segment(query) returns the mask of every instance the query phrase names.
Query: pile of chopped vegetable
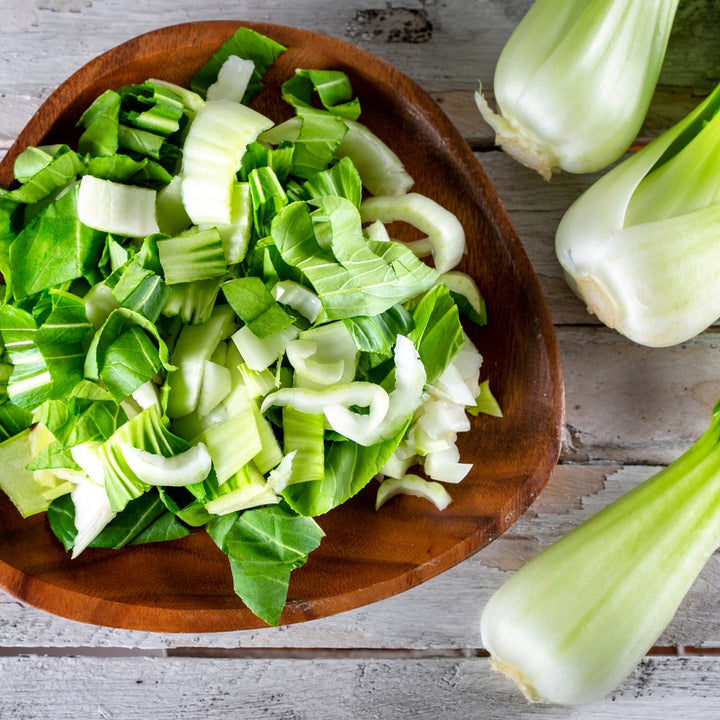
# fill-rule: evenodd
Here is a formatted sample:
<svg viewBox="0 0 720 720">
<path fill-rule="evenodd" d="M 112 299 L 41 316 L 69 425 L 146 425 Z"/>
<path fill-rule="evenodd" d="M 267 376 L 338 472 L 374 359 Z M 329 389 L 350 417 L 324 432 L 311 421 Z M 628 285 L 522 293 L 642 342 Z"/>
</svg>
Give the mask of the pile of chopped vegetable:
<svg viewBox="0 0 720 720">
<path fill-rule="evenodd" d="M 443 509 L 451 499 L 445 484 L 461 482 L 471 468 L 458 457 L 457 434 L 470 429 L 468 414 L 500 411 L 486 383 L 479 383 L 481 357 L 462 327 L 461 316 L 478 325 L 485 322 L 484 301 L 471 278 L 455 269 L 464 252 L 464 231 L 457 218 L 430 198 L 410 191 L 413 183 L 398 157 L 358 119 L 361 107 L 344 72 L 300 69 L 282 85 L 282 96 L 296 111 L 292 119 L 277 125 L 247 104 L 263 88 L 262 77 L 285 47 L 241 27 L 193 78 L 189 89 L 156 79 L 103 92 L 80 117 L 77 149 L 62 145 L 27 148 L 15 161 L 16 187 L 0 192 L 1 269 L 6 282 L 0 313 L 2 356 L 0 486 L 24 516 L 47 511 L 50 527 L 74 558 L 86 549 L 171 540 L 205 529 L 228 558 L 236 592 L 259 618 L 276 625 L 286 601 L 289 576 L 320 543 L 324 533 L 315 518 L 348 500 L 375 478 L 380 479 L 377 506 L 400 491 L 422 496 Z M 407 244 L 391 238 L 389 226 L 408 222 L 424 236 Z"/>
</svg>

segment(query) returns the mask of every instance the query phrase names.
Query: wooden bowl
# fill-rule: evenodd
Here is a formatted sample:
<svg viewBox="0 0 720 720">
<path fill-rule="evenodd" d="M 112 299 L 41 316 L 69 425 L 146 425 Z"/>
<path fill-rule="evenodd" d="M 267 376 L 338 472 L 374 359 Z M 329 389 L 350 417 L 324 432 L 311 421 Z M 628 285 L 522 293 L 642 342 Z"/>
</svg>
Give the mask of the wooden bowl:
<svg viewBox="0 0 720 720">
<path fill-rule="evenodd" d="M 274 38 L 288 48 L 267 75 L 267 87 L 252 105 L 279 122 L 291 113 L 279 97 L 278 86 L 298 68 L 332 68 L 346 71 L 364 109 L 360 119 L 395 149 L 416 181 L 415 188 L 455 212 L 467 231 L 467 252 L 461 267 L 476 278 L 489 307 L 489 325 L 468 330 L 485 358 L 481 376 L 488 377 L 505 414 L 502 419 L 484 416 L 474 419 L 472 432 L 460 434 L 461 459 L 475 463 L 470 474 L 460 485 L 448 486 L 454 501 L 441 513 L 427 501 L 407 496 L 396 497 L 376 512 L 374 482 L 346 504 L 317 519 L 327 535 L 304 567 L 293 572 L 281 625 L 326 616 L 377 601 L 411 588 L 459 563 L 499 536 L 523 513 L 545 485 L 558 459 L 564 415 L 564 398 L 557 346 L 547 308 L 530 264 L 495 191 L 467 144 L 436 104 L 417 84 L 383 61 L 343 41 L 302 30 L 266 24 L 214 21 L 176 25 L 142 35 L 92 60 L 61 85 L 38 110 L 0 164 L 0 186 L 10 186 L 14 159 L 25 146 L 76 140 L 75 123 L 84 109 L 104 90 L 155 77 L 187 85 L 191 76 L 242 23 Z M 50 532 L 44 513 L 24 520 L 4 496 L 0 500 L 0 586 L 15 597 L 54 614 L 89 623 L 147 631 L 204 632 L 257 628 L 264 625 L 234 594 L 228 561 L 204 532 L 178 541 L 113 550 L 89 549 L 72 561 Z"/>
</svg>

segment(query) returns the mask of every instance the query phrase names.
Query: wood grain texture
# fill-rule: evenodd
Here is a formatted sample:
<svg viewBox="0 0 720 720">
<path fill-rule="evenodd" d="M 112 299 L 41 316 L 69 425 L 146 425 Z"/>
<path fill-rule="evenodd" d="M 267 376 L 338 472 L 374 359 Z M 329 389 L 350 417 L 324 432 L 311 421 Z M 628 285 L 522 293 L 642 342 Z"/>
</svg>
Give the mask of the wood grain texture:
<svg viewBox="0 0 720 720">
<path fill-rule="evenodd" d="M 0 675 L 5 679 L 0 717 L 4 720 L 40 720 L 48 717 L 46 704 L 37 693 L 38 684 L 53 690 L 52 720 L 98 719 L 147 720 L 149 709 L 157 720 L 188 718 L 254 720 L 263 716 L 288 720 L 368 720 L 372 718 L 394 718 L 398 720 L 434 720 L 438 718 L 503 720 L 545 717 L 560 720 L 679 718 L 686 720 L 705 720 L 720 715 L 720 699 L 715 691 L 720 678 L 720 663 L 710 658 L 646 658 L 621 689 L 603 701 L 579 708 L 562 708 L 528 704 L 504 677 L 490 671 L 488 658 L 336 659 L 227 659 L 179 658 L 0 657 Z M 687 704 L 690 687 L 694 694 L 692 705 Z"/>
<path fill-rule="evenodd" d="M 71 621 L 40 611 L 0 592 L 0 671 L 3 689 L 2 718 L 146 718 L 159 713 L 171 717 L 244 717 L 295 718 L 383 717 L 504 718 L 711 718 L 720 716 L 717 657 L 651 656 L 611 698 L 580 709 L 529 707 L 503 679 L 489 671 L 486 658 L 470 656 L 480 648 L 478 614 L 490 595 L 516 568 L 560 535 L 650 475 L 702 430 L 719 380 L 715 329 L 675 351 L 640 351 L 600 328 L 564 283 L 553 254 L 554 229 L 565 208 L 593 179 L 558 175 L 549 186 L 493 149 L 492 135 L 476 113 L 472 96 L 479 77 L 491 91 L 493 66 L 504 42 L 532 0 L 403 1 L 392 21 L 416 12 L 432 25 L 432 34 L 419 42 L 391 40 L 387 25 L 372 25 L 372 11 L 390 7 L 372 0 L 266 0 L 260 4 L 242 0 L 153 0 L 129 6 L 124 0 L 0 0 L 0 157 L 49 94 L 83 64 L 122 41 L 164 25 L 190 20 L 242 19 L 295 25 L 343 38 L 392 63 L 430 92 L 475 150 L 502 201 L 536 272 L 556 326 L 569 403 L 562 462 L 531 508 L 501 538 L 452 569 L 398 596 L 332 616 L 276 629 L 177 634 L 120 630 Z M 716 31 L 720 9 L 715 0 L 682 0 L 661 79 L 641 139 L 653 137 L 683 114 L 720 79 Z M 720 645 L 720 556 L 714 554 L 658 645 L 716 648 Z M 270 653 L 266 658 L 250 661 L 206 656 L 240 650 Z M 190 653 L 186 658 L 164 657 L 175 651 Z M 297 659 L 303 652 L 316 652 L 316 659 Z M 327 657 L 328 647 L 345 656 Z M 634 383 L 625 382 L 624 373 L 633 373 Z"/>
</svg>

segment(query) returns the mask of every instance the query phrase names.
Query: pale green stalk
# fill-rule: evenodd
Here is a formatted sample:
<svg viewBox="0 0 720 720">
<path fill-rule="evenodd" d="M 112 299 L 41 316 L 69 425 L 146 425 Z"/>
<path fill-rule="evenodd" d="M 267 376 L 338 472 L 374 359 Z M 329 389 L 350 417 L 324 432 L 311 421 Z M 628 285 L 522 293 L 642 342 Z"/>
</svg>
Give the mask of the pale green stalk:
<svg viewBox="0 0 720 720">
<path fill-rule="evenodd" d="M 612 169 L 576 200 L 563 217 L 556 232 L 556 253 L 569 284 L 601 321 L 634 341 L 649 346 L 671 346 L 696 336 L 720 316 L 720 295 L 715 291 L 720 270 L 720 121 L 720 85 L 693 112 L 646 147 Z"/>
<path fill-rule="evenodd" d="M 571 531 L 524 566 L 493 595 L 481 615 L 482 642 L 491 654 L 493 666 L 511 677 L 531 701 L 577 706 L 603 698 L 627 678 L 664 631 L 694 581 L 720 542 L 720 402 L 714 409 L 711 425 L 702 437 L 679 459 Z"/>
<path fill-rule="evenodd" d="M 479 110 L 496 133 L 496 141 L 506 152 L 549 179 L 555 168 L 576 173 L 597 171 L 616 161 L 635 139 L 644 119 L 659 76 L 677 6 L 679 0 L 536 0 L 503 48 L 496 67 L 493 87 L 499 113 L 493 112 L 479 90 L 475 95 Z"/>
</svg>

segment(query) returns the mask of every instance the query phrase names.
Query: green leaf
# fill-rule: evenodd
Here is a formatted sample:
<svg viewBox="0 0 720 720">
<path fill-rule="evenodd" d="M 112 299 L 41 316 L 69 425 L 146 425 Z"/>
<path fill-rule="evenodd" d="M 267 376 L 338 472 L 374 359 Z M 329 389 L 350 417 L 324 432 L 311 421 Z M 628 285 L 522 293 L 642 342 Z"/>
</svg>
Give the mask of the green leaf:
<svg viewBox="0 0 720 720">
<path fill-rule="evenodd" d="M 176 540 L 187 536 L 191 534 L 191 530 L 177 517 L 171 512 L 163 512 L 154 522 L 139 533 L 131 540 L 129 544 L 135 545 Z"/>
<path fill-rule="evenodd" d="M 445 285 L 438 285 L 428 292 L 413 311 L 415 328 L 409 336 L 415 345 L 426 370 L 428 384 L 432 384 L 442 373 L 464 343 L 463 329 L 460 322 L 458 309 L 450 293 Z"/>
<path fill-rule="evenodd" d="M 65 400 L 48 400 L 34 412 L 34 421 L 43 423 L 63 446 L 67 448 L 83 443 L 96 441 L 101 442 L 110 437 L 127 419 L 125 411 L 111 399 L 94 399 L 87 397 L 75 397 L 71 396 Z"/>
<path fill-rule="evenodd" d="M 159 188 L 168 184 L 172 179 L 172 175 L 160 164 L 148 158 L 134 159 L 126 155 L 116 154 L 115 155 L 89 158 L 86 163 L 84 173 L 99 178 L 121 183 L 146 187 Z"/>
<path fill-rule="evenodd" d="M 350 158 L 345 157 L 329 168 L 321 171 L 309 178 L 302 186 L 305 199 L 320 198 L 327 195 L 339 196 L 349 200 L 358 208 L 362 199 L 362 180 Z"/>
<path fill-rule="evenodd" d="M 23 184 L 27 182 L 37 173 L 48 165 L 57 155 L 70 150 L 69 146 L 62 144 L 54 144 L 56 145 L 32 146 L 26 147 L 16 158 L 13 164 L 13 172 L 16 179 L 19 183 Z"/>
<path fill-rule="evenodd" d="M 67 146 L 60 146 L 48 163 L 29 178 L 19 187 L 7 193 L 6 198 L 15 202 L 27 204 L 34 204 L 47 197 L 54 191 L 64 187 L 74 180 L 83 169 L 83 165 L 79 156 Z"/>
<path fill-rule="evenodd" d="M 74 523 L 75 511 L 74 503 L 70 494 L 66 494 L 57 498 L 52 501 L 47 509 L 47 519 L 51 530 L 57 539 L 60 541 L 67 552 L 71 551 L 77 534 L 77 530 Z"/>
<path fill-rule="evenodd" d="M 350 499 L 369 483 L 385 464 L 396 448 L 404 434 L 406 428 L 395 437 L 372 446 L 362 446 L 349 440 L 325 441 L 325 471 L 323 477 L 317 480 L 289 485 L 282 493 L 283 497 L 297 514 L 309 517 L 319 516 Z"/>
<path fill-rule="evenodd" d="M 294 320 L 273 297 L 259 277 L 245 276 L 227 282 L 222 285 L 222 290 L 229 304 L 240 318 L 256 336 L 262 338 L 267 337 L 291 325 Z"/>
<path fill-rule="evenodd" d="M 119 308 L 112 311 L 100 329 L 95 333 L 85 358 L 84 373 L 86 378 L 95 381 L 102 380 L 113 398 L 118 402 L 128 397 L 127 389 L 133 386 L 133 391 L 154 375 L 161 368 L 168 370 L 174 369 L 169 360 L 169 351 L 156 326 L 137 312 L 124 308 Z M 122 367 L 114 368 L 113 362 L 120 362 Z M 147 375 L 153 367 L 157 369 L 151 375 Z"/>
<path fill-rule="evenodd" d="M 218 278 L 224 276 L 227 272 L 227 267 L 222 240 L 217 228 L 213 227 L 206 230 L 185 233 L 174 237 L 157 241 L 157 248 L 166 283 L 170 285 Z"/>
<path fill-rule="evenodd" d="M 137 326 L 133 326 L 124 332 L 106 348 L 100 378 L 105 386 L 117 402 L 121 402 L 158 373 L 162 367 L 158 350 L 143 329 Z"/>
<path fill-rule="evenodd" d="M 118 549 L 127 545 L 135 545 L 179 539 L 190 534 L 190 530 L 176 518 L 172 512 L 168 511 L 157 493 L 146 493 L 128 503 L 124 510 L 108 523 L 88 547 Z M 52 531 L 68 552 L 72 549 L 77 532 L 74 522 L 75 508 L 71 495 L 67 494 L 55 499 L 48 508 L 47 517 Z"/>
<path fill-rule="evenodd" d="M 227 40 L 205 65 L 200 68 L 191 80 L 190 85 L 192 90 L 204 96 L 209 86 L 216 81 L 220 69 L 227 58 L 231 55 L 254 61 L 255 69 L 243 99 L 244 104 L 248 102 L 264 87 L 261 78 L 276 59 L 286 48 L 280 44 L 248 28 L 241 27 Z"/>
<path fill-rule="evenodd" d="M 172 135 L 180 130 L 184 112 L 184 105 L 181 97 L 170 88 L 158 85 L 149 80 L 139 85 L 125 85 L 120 91 L 122 102 L 122 110 L 121 121 L 134 127 L 166 137 Z"/>
<path fill-rule="evenodd" d="M 360 114 L 360 104 L 359 99 L 353 96 L 353 91 L 348 77 L 344 72 L 336 70 L 324 70 L 302 69 L 296 70 L 296 74 L 282 85 L 281 90 L 283 99 L 296 108 L 311 108 L 313 104 L 314 90 L 325 109 L 336 115 L 356 121 Z"/>
<path fill-rule="evenodd" d="M 437 277 L 436 271 L 421 261 L 405 246 L 396 242 L 369 242 L 362 234 L 359 212 L 351 202 L 343 198 L 328 196 L 315 201 L 320 207 L 310 215 L 306 202 L 291 203 L 279 213 L 272 225 L 272 237 L 284 260 L 302 271 L 322 301 L 326 319 L 341 319 L 359 315 L 376 315 L 427 290 Z"/>
<path fill-rule="evenodd" d="M 27 470 L 66 469 L 80 469 L 73 459 L 69 448 L 64 447 L 59 441 L 55 441 L 44 447 L 37 453 L 33 457 L 26 467 Z"/>
<path fill-rule="evenodd" d="M 167 512 L 166 508 L 156 492 L 144 494 L 128 503 L 122 512 L 118 513 L 103 529 L 90 544 L 91 547 L 102 547 L 118 549 L 132 542 L 142 532 L 148 528 Z"/>
<path fill-rule="evenodd" d="M 92 282 L 100 280 L 98 267 L 105 243 L 106 233 L 84 226 L 78 219 L 77 208 L 78 187 L 76 184 L 25 226 L 10 246 L 10 268 L 12 288 L 16 299 L 21 299 L 44 290 L 83 277 Z"/>
<path fill-rule="evenodd" d="M 143 266 L 137 254 L 105 282 L 112 287 L 112 295 L 120 305 L 136 312 L 145 317 L 151 322 L 156 322 L 172 292 L 163 279 L 152 270 Z"/>
<path fill-rule="evenodd" d="M 298 108 L 297 112 L 302 121 L 300 131 L 295 143 L 293 174 L 301 178 L 310 178 L 316 173 L 325 169 L 334 158 L 335 151 L 347 133 L 347 127 L 340 117 L 326 111 L 309 108 Z"/>
<path fill-rule="evenodd" d="M 277 176 L 269 166 L 254 168 L 249 174 L 248 179 L 253 211 L 254 224 L 258 237 L 264 237 L 269 234 L 272 220 L 283 207 L 288 204 L 288 198 Z"/>
<path fill-rule="evenodd" d="M 215 542 L 229 557 L 236 592 L 254 613 L 270 625 L 277 625 L 287 598 L 287 592 L 291 571 L 305 563 L 309 553 L 318 547 L 325 534 L 313 519 L 296 515 L 283 504 L 279 504 L 245 511 L 235 516 L 226 516 L 210 524 L 207 529 Z"/>
<path fill-rule="evenodd" d="M 32 413 L 16 405 L 9 400 L 5 400 L 0 405 L 0 442 L 1 442 L 21 432 L 33 423 Z"/>
<path fill-rule="evenodd" d="M 36 332 L 34 341 L 46 364 L 52 380 L 50 398 L 66 398 L 78 382 L 82 381 L 86 348 L 86 342 L 94 329 L 87 318 L 84 301 L 74 294 L 56 291 L 51 291 L 52 309 L 49 315 Z"/>
<path fill-rule="evenodd" d="M 81 154 L 87 154 L 91 156 L 112 156 L 118 151 L 118 131 L 121 100 L 120 96 L 115 90 L 107 90 L 97 98 L 85 111 L 78 122 L 78 126 L 85 129 L 78 142 L 78 149 Z"/>
<path fill-rule="evenodd" d="M 404 306 L 396 304 L 384 312 L 373 316 L 360 315 L 352 318 L 345 319 L 344 323 L 358 349 L 364 352 L 376 353 L 385 356 L 391 356 L 393 347 L 398 334 L 409 335 L 414 326 L 414 322 L 411 314 Z"/>
<path fill-rule="evenodd" d="M 289 143 L 282 144 L 276 148 L 268 148 L 256 140 L 248 145 L 242 159 L 242 163 L 239 175 L 241 180 L 247 181 L 250 173 L 254 168 L 269 167 L 281 183 L 285 183 L 293 168 L 294 146 Z"/>
<path fill-rule="evenodd" d="M 8 398 L 17 406 L 25 410 L 33 410 L 50 397 L 52 386 L 52 379 L 46 363 L 39 349 L 34 342 L 37 331 L 36 321 L 29 312 L 9 305 L 3 305 L 0 309 L 0 334 L 3 340 L 7 357 L 14 367 L 7 383 Z"/>
</svg>

